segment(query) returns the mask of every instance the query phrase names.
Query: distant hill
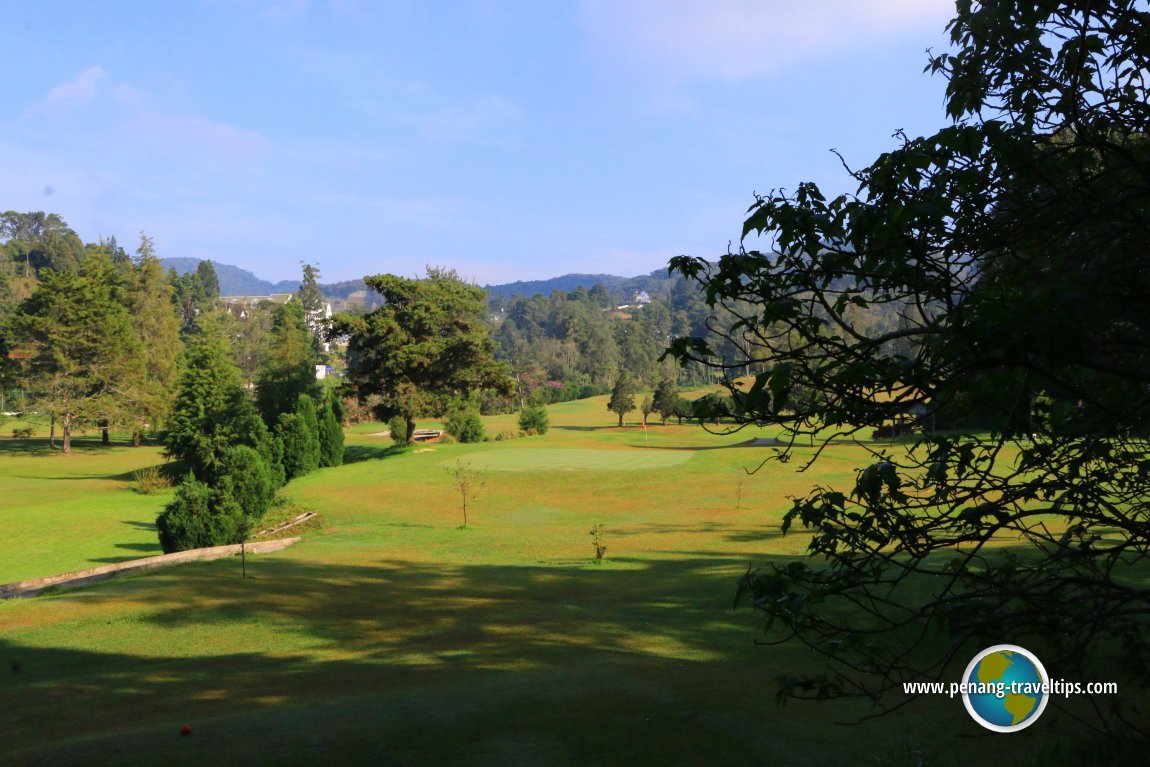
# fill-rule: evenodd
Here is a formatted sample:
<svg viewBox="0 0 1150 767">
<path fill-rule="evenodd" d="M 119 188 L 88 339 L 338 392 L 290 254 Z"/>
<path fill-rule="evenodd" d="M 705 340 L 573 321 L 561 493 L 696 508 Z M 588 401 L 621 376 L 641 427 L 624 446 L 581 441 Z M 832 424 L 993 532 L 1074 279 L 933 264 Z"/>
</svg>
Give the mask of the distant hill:
<svg viewBox="0 0 1150 767">
<path fill-rule="evenodd" d="M 530 297 L 539 294 L 546 296 L 557 290 L 569 292 L 581 287 L 590 289 L 597 284 L 602 284 L 610 294 L 624 301 L 629 300 L 632 294 L 639 291 L 647 291 L 652 297 L 669 295 L 673 283 L 680 278 L 672 278 L 667 275 L 666 270 L 660 269 L 649 274 L 632 277 L 623 277 L 605 274 L 569 274 L 545 280 L 526 281 L 484 286 L 492 298 L 498 296 L 506 299 L 516 295 Z"/>
<path fill-rule="evenodd" d="M 300 280 L 287 280 L 274 283 L 259 278 L 249 271 L 235 266 L 220 263 L 212 260 L 220 285 L 220 292 L 222 296 L 267 295 L 274 293 L 290 293 L 299 290 Z M 165 269 L 174 267 L 180 275 L 195 271 L 201 259 L 189 258 L 165 258 L 160 260 Z"/>
<path fill-rule="evenodd" d="M 509 283 L 483 286 L 489 293 L 491 297 L 500 296 L 507 299 L 515 295 L 530 297 L 539 294 L 546 296 L 555 290 L 570 292 L 579 287 L 591 288 L 596 284 L 602 284 L 612 293 L 618 292 L 627 278 L 604 274 L 569 274 L 545 280 L 519 281 Z"/>
<path fill-rule="evenodd" d="M 557 290 L 569 292 L 581 287 L 589 289 L 600 283 L 614 296 L 625 302 L 636 291 L 647 291 L 652 297 L 668 295 L 674 279 L 667 276 L 666 270 L 657 270 L 651 274 L 632 277 L 624 277 L 606 274 L 569 274 L 545 280 L 523 281 L 483 286 L 491 298 L 500 297 L 506 300 L 515 295 L 530 297 L 539 294 L 546 296 Z M 221 295 L 264 295 L 297 291 L 301 283 L 297 280 L 286 280 L 275 283 L 258 278 L 251 271 L 211 260 L 220 282 Z M 351 280 L 329 284 L 319 284 L 321 290 L 327 298 L 347 299 L 354 292 L 367 290 L 362 280 Z M 168 258 L 160 260 L 165 268 L 175 268 L 180 275 L 196 270 L 200 259 L 190 258 Z"/>
</svg>

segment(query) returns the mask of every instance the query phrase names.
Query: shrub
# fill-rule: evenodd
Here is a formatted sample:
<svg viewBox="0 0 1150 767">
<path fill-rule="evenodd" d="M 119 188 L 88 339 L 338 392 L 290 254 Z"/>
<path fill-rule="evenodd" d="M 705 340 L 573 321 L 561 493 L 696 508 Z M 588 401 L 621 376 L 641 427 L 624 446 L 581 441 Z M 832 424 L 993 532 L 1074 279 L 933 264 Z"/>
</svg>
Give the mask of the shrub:
<svg viewBox="0 0 1150 767">
<path fill-rule="evenodd" d="M 15 439 L 26 439 L 31 437 L 34 431 L 32 427 L 25 427 L 21 428 L 12 428 L 12 437 Z"/>
<path fill-rule="evenodd" d="M 270 468 L 265 461 L 254 449 L 244 446 L 234 446 L 225 450 L 221 458 L 223 470 L 216 490 L 219 504 L 229 499 L 237 505 L 241 513 L 252 523 L 261 519 L 273 502 L 277 488 Z"/>
<path fill-rule="evenodd" d="M 401 446 L 407 444 L 406 437 L 407 423 L 406 419 L 402 416 L 397 415 L 389 420 L 388 425 L 391 437 L 394 443 Z"/>
<path fill-rule="evenodd" d="M 533 432 L 540 435 L 546 434 L 549 428 L 549 419 L 546 407 L 540 405 L 538 406 L 527 406 L 522 409 L 519 416 L 519 428 L 523 431 L 529 434 Z"/>
<path fill-rule="evenodd" d="M 481 418 L 478 412 L 468 409 L 452 412 L 445 421 L 445 428 L 447 432 L 460 442 L 465 443 L 473 443 L 483 441 L 485 434 Z"/>
<path fill-rule="evenodd" d="M 237 515 L 237 506 L 233 503 L 220 504 L 217 494 L 206 484 L 189 475 L 177 491 L 176 497 L 155 520 L 160 543 L 165 553 L 237 543 L 244 523 Z"/>
<path fill-rule="evenodd" d="M 147 495 L 155 494 L 171 487 L 171 481 L 158 465 L 136 470 L 133 475 L 133 487 L 136 492 Z"/>
<path fill-rule="evenodd" d="M 497 434 L 494 441 L 503 441 L 508 440 L 515 439 L 521 436 L 520 433 L 513 431 L 504 431 Z"/>
</svg>

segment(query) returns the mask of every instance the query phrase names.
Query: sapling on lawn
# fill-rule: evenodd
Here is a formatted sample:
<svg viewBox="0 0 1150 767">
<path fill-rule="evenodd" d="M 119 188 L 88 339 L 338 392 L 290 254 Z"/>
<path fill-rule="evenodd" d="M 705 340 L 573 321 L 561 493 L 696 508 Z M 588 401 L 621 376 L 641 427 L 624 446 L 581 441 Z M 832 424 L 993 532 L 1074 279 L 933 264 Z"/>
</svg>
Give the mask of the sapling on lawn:
<svg viewBox="0 0 1150 767">
<path fill-rule="evenodd" d="M 594 563 L 598 565 L 602 562 L 605 557 L 607 549 L 602 537 L 603 523 L 595 524 L 589 534 L 593 537 L 593 543 L 595 550 L 595 558 Z"/>
<path fill-rule="evenodd" d="M 483 472 L 472 468 L 470 462 L 466 462 L 461 459 L 457 459 L 455 467 L 447 470 L 452 474 L 456 488 L 460 494 L 463 519 L 463 523 L 461 527 L 466 528 L 468 524 L 468 507 L 485 484 Z"/>
</svg>

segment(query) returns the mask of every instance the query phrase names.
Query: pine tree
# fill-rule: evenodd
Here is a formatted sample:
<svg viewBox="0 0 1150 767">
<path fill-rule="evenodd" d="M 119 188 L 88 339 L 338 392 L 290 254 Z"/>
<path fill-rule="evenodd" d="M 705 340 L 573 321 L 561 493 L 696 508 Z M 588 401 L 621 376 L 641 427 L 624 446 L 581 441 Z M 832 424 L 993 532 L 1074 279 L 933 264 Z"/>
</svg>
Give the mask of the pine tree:
<svg viewBox="0 0 1150 767">
<path fill-rule="evenodd" d="M 62 429 L 62 452 L 70 453 L 73 428 L 84 423 L 111 423 L 123 421 L 133 395 L 132 386 L 138 381 L 143 363 L 141 346 L 127 308 L 116 299 L 112 267 L 105 256 L 93 252 L 78 271 L 45 271 L 35 293 L 23 303 L 13 320 L 15 344 L 29 356 L 25 372 L 29 388 L 43 411 L 59 419 Z"/>
<path fill-rule="evenodd" d="M 159 260 L 155 255 L 153 240 L 142 232 L 133 277 L 127 297 L 136 330 L 140 338 L 144 358 L 132 420 L 133 444 L 140 444 L 146 428 L 159 429 L 170 410 L 179 375 L 178 358 L 182 347 L 179 318 L 173 305 L 173 289 Z"/>
<path fill-rule="evenodd" d="M 208 303 L 220 297 L 220 286 L 217 274 L 211 261 L 202 260 L 197 264 L 196 274 L 203 289 L 203 295 Z"/>
<path fill-rule="evenodd" d="M 310 396 L 299 393 L 294 410 L 280 416 L 276 432 L 283 445 L 283 461 L 287 480 L 308 474 L 320 466 L 321 452 L 315 406 Z"/>
<path fill-rule="evenodd" d="M 330 388 L 326 394 L 319 408 L 318 416 L 320 447 L 320 466 L 329 467 L 342 465 L 344 450 L 344 436 L 342 424 L 342 407 Z"/>
<path fill-rule="evenodd" d="M 257 375 L 257 406 L 262 416 L 269 425 L 277 423 L 280 415 L 295 408 L 299 395 L 316 396 L 319 387 L 315 377 L 315 366 L 317 359 L 301 304 L 295 301 L 275 307 L 272 329 L 264 361 Z"/>
<path fill-rule="evenodd" d="M 327 348 L 324 340 L 328 327 L 329 321 L 325 309 L 324 296 L 318 285 L 318 279 L 320 275 L 318 266 L 302 263 L 303 278 L 299 289 L 295 295 L 304 313 L 306 324 L 312 335 L 313 345 L 317 353 Z"/>
<path fill-rule="evenodd" d="M 183 460 L 198 479 L 207 480 L 219 475 L 221 454 L 230 446 L 244 444 L 255 446 L 261 432 L 255 421 L 259 420 L 249 397 L 242 386 L 239 371 L 231 361 L 227 346 L 214 319 L 210 315 L 198 321 L 199 332 L 192 337 L 187 350 L 185 369 L 180 379 L 179 390 L 168 424 L 166 451 L 168 456 Z"/>
</svg>

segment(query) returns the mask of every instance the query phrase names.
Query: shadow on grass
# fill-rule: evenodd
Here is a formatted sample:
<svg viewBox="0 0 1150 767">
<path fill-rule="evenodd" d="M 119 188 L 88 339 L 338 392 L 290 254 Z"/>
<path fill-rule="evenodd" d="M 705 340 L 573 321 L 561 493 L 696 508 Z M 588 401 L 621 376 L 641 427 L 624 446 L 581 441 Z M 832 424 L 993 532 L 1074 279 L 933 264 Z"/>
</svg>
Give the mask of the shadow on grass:
<svg viewBox="0 0 1150 767">
<path fill-rule="evenodd" d="M 615 425 L 601 426 L 582 426 L 560 425 L 553 425 L 549 428 L 556 430 L 582 432 L 588 432 L 605 431 L 615 429 L 616 431 L 619 427 Z"/>
<path fill-rule="evenodd" d="M 705 451 L 750 448 L 756 447 L 761 448 L 777 447 L 774 445 L 753 445 L 751 440 L 745 440 L 741 442 L 721 445 L 695 446 L 658 446 L 662 450 L 689 451 Z"/>
<path fill-rule="evenodd" d="M 147 553 L 150 552 L 157 552 L 159 548 L 158 544 L 130 543 L 117 543 L 114 548 L 121 549 L 128 551 L 141 552 Z M 150 527 L 154 530 L 154 525 Z"/>
<path fill-rule="evenodd" d="M 50 448 L 46 439 L 40 438 L 6 438 L 0 437 L 0 455 L 48 455 L 60 452 L 58 448 Z"/>
<path fill-rule="evenodd" d="M 609 526 L 605 527 L 603 533 L 608 540 L 613 537 L 625 538 L 642 535 L 672 535 L 677 536 L 702 534 L 715 536 L 727 541 L 753 543 L 781 538 L 782 534 L 777 525 L 772 529 L 766 526 L 762 530 L 738 528 L 727 523 L 715 522 L 681 524 L 650 524 L 618 526 L 613 528 Z M 764 556 L 760 553 L 752 556 L 758 558 Z M 713 556 L 713 554 L 705 554 L 702 556 Z"/>
<path fill-rule="evenodd" d="M 52 597 L 52 609 L 80 613 L 67 649 L 0 636 L 0 693 L 20 705 L 6 707 L 0 721 L 0 747 L 17 764 L 362 764 L 366 758 L 386 764 L 681 765 L 861 764 L 907 732 L 926 743 L 978 731 L 952 701 L 932 702 L 926 712 L 855 728 L 836 727 L 831 722 L 866 711 L 859 702 L 774 706 L 770 680 L 778 673 L 808 669 L 813 661 L 800 646 L 755 647 L 757 619 L 751 611 L 730 611 L 735 582 L 755 555 L 690 552 L 659 559 L 621 559 L 594 566 L 441 565 L 387 559 L 361 564 L 310 563 L 284 555 L 248 561 L 253 578 L 240 579 L 238 561 L 199 564 Z M 1006 757 L 1001 740 L 967 740 L 962 758 L 978 763 Z M 184 722 L 194 727 L 192 737 L 179 736 Z"/>
<path fill-rule="evenodd" d="M 390 764 L 604 764 L 681 763 L 684 752 L 701 764 L 706 754 L 732 754 L 740 764 L 756 764 L 755 754 L 775 750 L 766 737 L 738 735 L 730 706 L 749 704 L 754 688 L 735 689 L 740 680 L 769 678 L 755 669 L 754 618 L 729 612 L 730 593 L 746 562 L 723 558 L 610 564 L 600 567 L 433 565 L 394 560 L 358 565 L 309 564 L 283 556 L 249 560 L 250 579 L 240 579 L 238 561 L 199 564 L 48 597 L 69 602 L 96 619 L 63 650 L 0 636 L 0 692 L 21 704 L 0 716 L 0 744 L 21 763 L 203 764 L 220 763 L 350 764 L 375 755 Z M 181 739 L 178 728 L 187 721 L 196 729 L 194 739 Z M 96 651 L 125 644 L 140 651 Z M 120 619 L 125 600 L 134 606 Z"/>
<path fill-rule="evenodd" d="M 400 454 L 405 450 L 406 446 L 393 445 L 388 446 L 360 445 L 346 445 L 344 452 L 344 464 L 356 463 L 371 460 L 381 459 Z"/>
</svg>

